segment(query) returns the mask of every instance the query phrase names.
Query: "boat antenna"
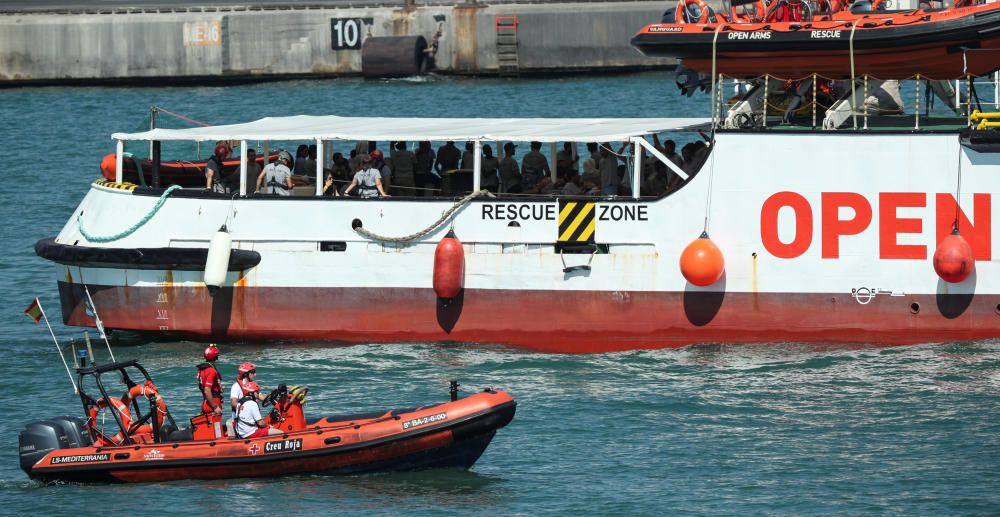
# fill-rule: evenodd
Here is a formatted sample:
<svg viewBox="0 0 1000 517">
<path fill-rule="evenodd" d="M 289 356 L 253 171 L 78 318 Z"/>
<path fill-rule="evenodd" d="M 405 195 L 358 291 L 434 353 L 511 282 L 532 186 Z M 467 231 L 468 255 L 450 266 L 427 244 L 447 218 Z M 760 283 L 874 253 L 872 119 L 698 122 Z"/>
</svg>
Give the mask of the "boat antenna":
<svg viewBox="0 0 1000 517">
<path fill-rule="evenodd" d="M 89 290 L 86 284 L 83 284 L 84 289 L 90 309 L 93 311 L 94 315 L 95 325 L 100 333 L 101 336 L 105 342 L 109 352 L 112 362 L 117 362 L 114 356 L 102 322 L 98 314 L 97 309 L 89 292 Z"/>
</svg>

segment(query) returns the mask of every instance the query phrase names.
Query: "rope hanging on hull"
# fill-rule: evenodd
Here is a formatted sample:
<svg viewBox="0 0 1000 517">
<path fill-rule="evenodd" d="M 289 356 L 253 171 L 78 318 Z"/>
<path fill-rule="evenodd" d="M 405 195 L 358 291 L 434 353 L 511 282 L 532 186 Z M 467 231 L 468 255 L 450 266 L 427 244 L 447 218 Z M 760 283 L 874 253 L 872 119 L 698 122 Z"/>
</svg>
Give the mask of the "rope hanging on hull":
<svg viewBox="0 0 1000 517">
<path fill-rule="evenodd" d="M 445 211 L 439 219 L 423 230 L 407 235 L 400 237 L 387 237 L 376 234 L 365 229 L 359 224 L 352 225 L 352 229 L 363 236 L 375 240 L 389 242 L 406 242 L 415 240 L 424 237 L 433 231 L 450 218 L 453 213 L 477 197 L 487 195 L 492 196 L 489 191 L 484 189 L 470 194 L 455 203 L 452 207 Z"/>
<path fill-rule="evenodd" d="M 77 217 L 77 222 L 81 235 L 90 242 L 112 242 L 124 238 L 133 233 L 145 224 L 158 212 L 165 202 L 167 197 L 174 191 L 183 188 L 177 185 L 172 185 L 166 189 L 152 209 L 140 220 L 122 232 L 108 236 L 97 236 L 89 233 L 85 228 L 82 219 L 82 215 Z"/>
</svg>

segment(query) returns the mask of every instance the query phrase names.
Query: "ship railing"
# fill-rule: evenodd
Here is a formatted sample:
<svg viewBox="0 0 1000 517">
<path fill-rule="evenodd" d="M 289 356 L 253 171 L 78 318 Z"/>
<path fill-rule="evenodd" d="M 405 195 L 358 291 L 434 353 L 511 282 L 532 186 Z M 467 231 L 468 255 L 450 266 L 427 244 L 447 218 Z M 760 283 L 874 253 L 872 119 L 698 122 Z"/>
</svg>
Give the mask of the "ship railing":
<svg viewBox="0 0 1000 517">
<path fill-rule="evenodd" d="M 872 121 L 891 114 L 892 127 L 911 127 L 901 123 L 906 115 L 905 106 L 912 106 L 912 129 L 920 131 L 922 123 L 947 120 L 954 123 L 963 118 L 966 126 L 973 126 L 972 113 L 977 110 L 1000 109 L 1000 70 L 989 75 L 955 80 L 941 80 L 916 74 L 902 79 L 888 80 L 868 75 L 859 76 L 852 84 L 849 79 L 836 79 L 815 74 L 802 77 L 786 78 L 769 75 L 750 80 L 719 74 L 712 89 L 713 127 L 723 129 L 765 128 L 776 125 L 832 130 L 846 126 L 851 129 L 866 130 L 873 128 Z M 877 92 L 885 98 L 887 90 L 895 93 L 896 105 L 882 106 L 871 101 Z"/>
</svg>

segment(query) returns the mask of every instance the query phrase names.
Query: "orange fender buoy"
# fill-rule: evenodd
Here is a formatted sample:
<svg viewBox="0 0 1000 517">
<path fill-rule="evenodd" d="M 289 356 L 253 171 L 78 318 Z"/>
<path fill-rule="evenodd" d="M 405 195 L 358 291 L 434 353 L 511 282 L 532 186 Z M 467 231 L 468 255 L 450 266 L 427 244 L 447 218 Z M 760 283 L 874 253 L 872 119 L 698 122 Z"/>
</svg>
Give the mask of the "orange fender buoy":
<svg viewBox="0 0 1000 517">
<path fill-rule="evenodd" d="M 682 274 L 689 283 L 703 287 L 711 285 L 720 279 L 724 272 L 724 259 L 721 251 L 708 236 L 707 232 L 703 232 L 699 238 L 691 242 L 683 251 L 680 257 L 680 266 Z"/>
<path fill-rule="evenodd" d="M 439 298 L 448 299 L 456 298 L 464 285 L 464 251 L 461 243 L 452 229 L 438 244 L 435 251 L 433 277 L 433 288 Z"/>
<path fill-rule="evenodd" d="M 109 181 L 116 181 L 116 153 L 110 153 L 102 158 L 100 166 L 101 171 L 104 178 Z"/>
<path fill-rule="evenodd" d="M 933 262 L 934 270 L 941 279 L 950 283 L 959 283 L 963 281 L 974 271 L 975 265 L 974 253 L 968 242 L 963 238 L 956 227 L 950 235 L 946 236 L 938 245 L 933 256 Z"/>
</svg>

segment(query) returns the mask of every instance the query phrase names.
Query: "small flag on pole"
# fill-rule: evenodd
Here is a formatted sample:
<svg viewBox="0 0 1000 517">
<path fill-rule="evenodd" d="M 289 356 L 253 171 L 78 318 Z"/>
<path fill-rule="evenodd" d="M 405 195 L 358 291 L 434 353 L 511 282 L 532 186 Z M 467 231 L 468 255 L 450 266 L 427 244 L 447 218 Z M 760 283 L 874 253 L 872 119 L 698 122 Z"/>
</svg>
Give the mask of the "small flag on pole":
<svg viewBox="0 0 1000 517">
<path fill-rule="evenodd" d="M 39 323 L 44 315 L 37 296 L 30 305 L 24 312 L 27 316 L 33 319 L 35 323 Z"/>
</svg>

